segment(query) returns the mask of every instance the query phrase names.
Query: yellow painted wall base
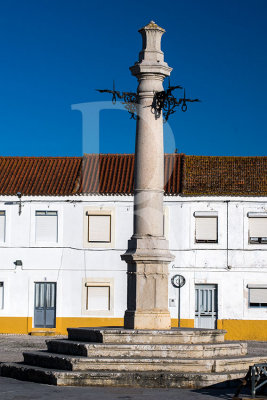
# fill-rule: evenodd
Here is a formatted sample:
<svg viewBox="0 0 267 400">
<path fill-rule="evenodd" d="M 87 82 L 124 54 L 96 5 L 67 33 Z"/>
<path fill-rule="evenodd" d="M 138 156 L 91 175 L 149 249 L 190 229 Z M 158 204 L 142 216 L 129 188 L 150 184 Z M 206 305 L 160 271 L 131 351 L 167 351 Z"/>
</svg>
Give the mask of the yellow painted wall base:
<svg viewBox="0 0 267 400">
<path fill-rule="evenodd" d="M 17 334 L 35 334 L 35 335 L 47 332 L 47 334 L 55 333 L 53 334 L 67 335 L 67 327 L 91 327 L 114 326 L 123 326 L 124 321 L 123 318 L 87 318 L 89 317 L 81 318 L 68 318 L 60 317 L 56 318 L 56 328 L 33 328 L 33 322 L 31 317 L 0 317 L 0 333 Z"/>
<path fill-rule="evenodd" d="M 217 329 L 224 329 L 228 332 L 225 336 L 225 340 L 252 340 L 267 341 L 267 320 L 227 320 L 217 320 Z"/>
<path fill-rule="evenodd" d="M 114 326 L 123 327 L 124 322 L 123 318 L 96 318 L 84 317 L 70 318 L 58 317 L 56 320 L 56 327 L 52 329 L 50 328 L 33 328 L 33 322 L 31 317 L 0 317 L 0 333 L 21 334 L 56 334 L 66 335 L 68 327 L 101 327 Z M 217 320 L 217 329 L 224 329 L 228 332 L 225 337 L 226 340 L 254 340 L 267 341 L 267 320 L 225 320 Z M 194 328 L 194 319 L 181 319 L 181 327 Z M 171 324 L 172 327 L 177 327 L 178 323 L 178 319 L 172 319 Z"/>
<path fill-rule="evenodd" d="M 194 320 L 192 319 L 181 319 L 180 324 L 181 327 L 184 328 L 194 328 Z M 178 326 L 178 319 L 172 319 L 171 322 L 171 327 L 173 328 L 177 328 Z"/>
<path fill-rule="evenodd" d="M 20 334 L 24 334 L 28 333 L 28 318 L 26 317 L 0 317 L 0 333 Z"/>
</svg>

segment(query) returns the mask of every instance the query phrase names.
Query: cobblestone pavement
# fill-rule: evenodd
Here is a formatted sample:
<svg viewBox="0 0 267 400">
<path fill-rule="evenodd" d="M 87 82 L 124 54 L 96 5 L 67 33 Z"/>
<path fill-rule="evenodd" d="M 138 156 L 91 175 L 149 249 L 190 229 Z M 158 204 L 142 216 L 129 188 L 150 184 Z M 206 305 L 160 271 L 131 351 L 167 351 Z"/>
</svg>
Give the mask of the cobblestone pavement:
<svg viewBox="0 0 267 400">
<path fill-rule="evenodd" d="M 19 362 L 23 361 L 23 357 L 22 353 L 25 351 L 40 350 L 46 349 L 45 341 L 49 339 L 64 338 L 68 338 L 63 336 L 55 336 L 51 337 L 43 336 L 18 335 L 0 334 L 0 362 Z"/>
<path fill-rule="evenodd" d="M 190 400 L 213 400 L 220 399 L 231 400 L 233 393 L 233 389 L 229 388 L 225 389 L 219 389 L 209 388 L 198 390 L 170 389 L 152 389 L 130 388 L 115 388 L 111 387 L 107 388 L 89 387 L 58 387 L 28 382 L 24 382 L 4 377 L 0 377 L 0 398 L 6 400 L 42 400 L 46 399 L 55 400 L 103 400 L 111 400 L 115 399 L 128 400 Z M 27 351 L 46 348 L 45 341 L 49 337 L 43 337 L 23 335 L 0 335 L 0 362 L 18 362 L 23 361 L 22 352 Z M 267 342 L 248 342 L 249 354 L 267 354 Z"/>
</svg>

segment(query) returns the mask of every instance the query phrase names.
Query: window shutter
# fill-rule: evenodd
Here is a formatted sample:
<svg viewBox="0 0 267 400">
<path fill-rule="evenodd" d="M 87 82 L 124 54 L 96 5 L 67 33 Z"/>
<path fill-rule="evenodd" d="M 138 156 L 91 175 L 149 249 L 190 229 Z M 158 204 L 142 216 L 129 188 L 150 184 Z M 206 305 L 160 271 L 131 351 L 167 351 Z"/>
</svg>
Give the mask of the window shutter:
<svg viewBox="0 0 267 400">
<path fill-rule="evenodd" d="M 4 307 L 4 283 L 2 282 L 0 282 L 0 309 L 3 309 Z"/>
<path fill-rule="evenodd" d="M 266 303 L 267 305 L 267 288 L 251 288 L 250 291 L 250 303 Z"/>
<path fill-rule="evenodd" d="M 267 237 L 267 218 L 261 217 L 250 217 L 249 220 L 249 232 L 250 238 L 254 237 L 259 238 Z"/>
<path fill-rule="evenodd" d="M 5 228 L 6 220 L 5 211 L 0 211 L 0 242 L 5 242 Z"/>
<path fill-rule="evenodd" d="M 110 308 L 110 287 L 108 286 L 88 286 L 87 289 L 87 310 L 92 311 L 108 311 Z"/>
<path fill-rule="evenodd" d="M 49 242 L 49 243 L 58 241 L 58 219 L 57 212 L 55 211 L 36 211 L 36 242 Z"/>
<path fill-rule="evenodd" d="M 91 242 L 110 242 L 111 240 L 111 216 L 109 215 L 89 215 L 88 218 L 88 241 Z"/>
<path fill-rule="evenodd" d="M 196 220 L 196 241 L 213 241 L 217 242 L 218 237 L 217 236 L 217 217 L 212 217 L 214 216 L 208 217 L 198 217 L 197 215 Z"/>
</svg>

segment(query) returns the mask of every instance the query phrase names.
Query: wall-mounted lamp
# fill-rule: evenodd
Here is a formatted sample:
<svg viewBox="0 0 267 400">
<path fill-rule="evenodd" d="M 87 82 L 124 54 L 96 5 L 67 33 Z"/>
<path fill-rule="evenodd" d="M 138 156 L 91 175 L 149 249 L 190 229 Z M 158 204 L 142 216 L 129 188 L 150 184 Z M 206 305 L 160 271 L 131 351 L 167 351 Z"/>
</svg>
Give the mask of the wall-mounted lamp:
<svg viewBox="0 0 267 400">
<path fill-rule="evenodd" d="M 23 262 L 22 264 L 22 260 L 17 260 L 13 262 L 15 263 L 14 264 L 16 267 L 21 266 L 22 268 Z"/>
<path fill-rule="evenodd" d="M 21 199 L 22 195 L 20 191 L 19 193 L 18 191 L 17 196 L 19 200 L 19 215 L 21 215 L 22 210 Z"/>
</svg>

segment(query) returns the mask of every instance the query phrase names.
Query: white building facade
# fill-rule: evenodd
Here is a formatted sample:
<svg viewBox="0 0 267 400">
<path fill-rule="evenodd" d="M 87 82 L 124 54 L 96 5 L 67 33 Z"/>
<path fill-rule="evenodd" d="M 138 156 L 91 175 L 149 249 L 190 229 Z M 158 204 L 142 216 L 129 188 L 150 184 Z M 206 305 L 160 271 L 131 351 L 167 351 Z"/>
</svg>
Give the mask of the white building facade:
<svg viewBox="0 0 267 400">
<path fill-rule="evenodd" d="M 127 304 L 127 264 L 120 260 L 133 230 L 133 196 L 125 190 L 124 194 L 98 194 L 82 193 L 63 195 L 29 195 L 1 194 L 0 199 L 0 333 L 65 334 L 68 327 L 92 326 L 123 326 L 123 319 Z M 203 195 L 187 195 L 182 192 L 171 195 L 166 194 L 164 200 L 164 233 L 169 242 L 170 251 L 176 257 L 169 267 L 169 307 L 172 319 L 172 326 L 177 326 L 178 292 L 171 284 L 171 277 L 176 274 L 184 275 L 186 282 L 181 291 L 181 327 L 199 327 L 222 328 L 227 330 L 227 339 L 267 340 L 267 196 L 206 195 L 203 187 Z"/>
</svg>

